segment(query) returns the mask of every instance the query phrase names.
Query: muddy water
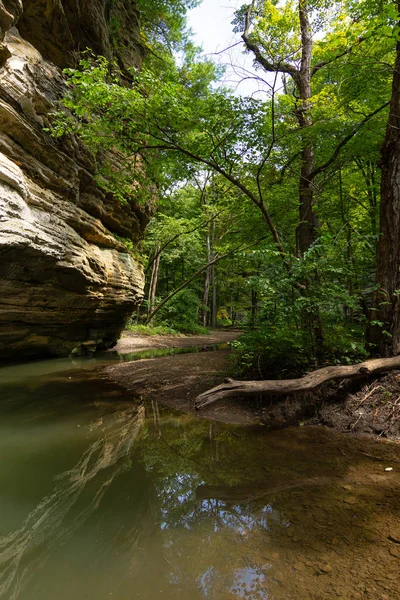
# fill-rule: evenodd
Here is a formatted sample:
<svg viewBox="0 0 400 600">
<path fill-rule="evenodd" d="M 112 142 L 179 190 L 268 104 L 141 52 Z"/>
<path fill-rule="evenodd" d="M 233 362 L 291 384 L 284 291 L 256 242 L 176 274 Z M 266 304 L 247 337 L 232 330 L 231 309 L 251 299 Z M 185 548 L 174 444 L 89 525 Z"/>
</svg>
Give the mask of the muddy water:
<svg viewBox="0 0 400 600">
<path fill-rule="evenodd" d="M 254 600 L 360 598 L 399 600 L 400 594 L 400 447 L 337 435 L 321 428 L 301 428 L 269 433 L 261 429 L 243 429 L 194 418 L 124 394 L 117 386 L 101 379 L 91 363 L 50 362 L 0 369 L 0 600 L 122 600 L 167 598 L 224 600 L 242 598 Z"/>
</svg>

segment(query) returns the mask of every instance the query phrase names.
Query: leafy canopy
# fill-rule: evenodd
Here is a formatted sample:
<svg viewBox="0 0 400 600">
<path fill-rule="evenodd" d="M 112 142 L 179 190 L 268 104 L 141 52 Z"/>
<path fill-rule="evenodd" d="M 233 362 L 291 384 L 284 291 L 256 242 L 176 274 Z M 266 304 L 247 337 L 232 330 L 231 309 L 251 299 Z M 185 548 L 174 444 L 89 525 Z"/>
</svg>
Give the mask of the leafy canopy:
<svg viewBox="0 0 400 600">
<path fill-rule="evenodd" d="M 153 51 L 164 52 L 165 47 L 171 49 L 178 49 L 187 38 L 186 23 L 186 17 L 187 11 L 197 6 L 201 0 L 136 0 L 136 4 L 140 13 L 142 34 L 147 48 Z"/>
</svg>

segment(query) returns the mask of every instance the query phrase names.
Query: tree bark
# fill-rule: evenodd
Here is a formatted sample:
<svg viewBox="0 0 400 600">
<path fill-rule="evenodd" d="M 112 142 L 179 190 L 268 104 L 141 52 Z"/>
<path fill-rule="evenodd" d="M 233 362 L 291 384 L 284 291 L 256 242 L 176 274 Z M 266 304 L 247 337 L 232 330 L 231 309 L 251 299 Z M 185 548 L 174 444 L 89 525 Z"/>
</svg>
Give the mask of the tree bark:
<svg viewBox="0 0 400 600">
<path fill-rule="evenodd" d="M 209 300 L 210 282 L 210 268 L 208 268 L 205 273 L 204 286 L 203 297 L 202 302 L 203 306 L 202 311 L 202 325 L 203 327 L 207 327 L 208 307 Z"/>
<path fill-rule="evenodd" d="M 355 163 L 361 173 L 365 183 L 368 201 L 368 207 L 366 207 L 362 204 L 368 211 L 371 222 L 372 235 L 377 236 L 378 232 L 378 218 L 377 212 L 378 202 L 376 189 L 375 170 L 375 166 L 372 161 L 368 160 L 364 163 L 361 159 L 355 159 Z"/>
<path fill-rule="evenodd" d="M 379 287 L 374 296 L 374 307 L 371 313 L 371 321 L 367 333 L 367 338 L 373 352 L 385 356 L 399 355 L 400 351 L 400 309 L 399 304 L 400 282 L 400 136 L 400 42 L 397 42 L 388 125 L 382 150 L 382 156 L 379 165 L 382 171 L 381 180 L 380 233 L 377 249 L 376 281 Z M 400 12 L 400 0 L 398 0 L 398 8 Z"/>
<path fill-rule="evenodd" d="M 297 231 L 297 251 L 299 256 L 303 256 L 315 240 L 316 234 L 316 220 L 313 207 L 314 199 L 313 189 L 314 153 L 314 145 L 309 132 L 312 125 L 312 118 L 310 113 L 311 85 L 311 79 L 312 75 L 311 66 L 313 44 L 311 26 L 309 21 L 307 0 L 299 0 L 299 12 L 301 35 L 302 51 L 301 64 L 297 84 L 300 100 L 300 104 L 296 111 L 296 116 L 300 130 L 302 139 L 301 162 L 301 169 L 299 185 L 299 225 Z"/>
<path fill-rule="evenodd" d="M 214 330 L 215 329 L 217 325 L 217 294 L 216 283 L 215 264 L 212 264 L 211 269 L 212 294 L 211 320 L 211 326 Z"/>
<path fill-rule="evenodd" d="M 202 305 L 203 303 L 202 316 L 202 323 L 203 327 L 207 327 L 208 315 L 209 294 L 210 290 L 211 274 L 211 267 L 208 267 L 205 273 L 203 296 Z M 207 258 L 208 263 L 212 262 L 211 243 L 210 226 L 208 226 L 206 236 Z"/>
<path fill-rule="evenodd" d="M 299 225 L 296 232 L 296 242 L 297 256 L 302 257 L 308 251 L 317 237 L 318 222 L 314 209 L 314 180 L 315 160 L 314 143 L 310 131 L 313 124 L 311 113 L 311 88 L 312 70 L 311 65 L 313 48 L 312 33 L 309 15 L 308 0 L 299 0 L 299 15 L 301 35 L 302 51 L 301 62 L 297 84 L 300 100 L 300 104 L 295 113 L 299 125 L 302 142 L 301 157 L 301 168 L 299 186 Z M 303 313 L 304 328 L 310 330 L 312 343 L 318 356 L 323 356 L 324 336 L 322 323 L 319 311 L 316 307 L 312 315 L 308 312 Z M 310 281 L 304 281 L 304 295 L 309 294 Z M 317 280 L 316 274 L 311 278 Z"/>
<path fill-rule="evenodd" d="M 254 0 L 248 8 L 242 38 L 248 50 L 252 52 L 256 61 L 265 71 L 286 74 L 290 74 L 297 89 L 299 104 L 295 112 L 301 135 L 302 142 L 301 157 L 301 168 L 299 186 L 299 224 L 296 231 L 296 243 L 298 256 L 302 256 L 310 247 L 316 236 L 317 221 L 313 207 L 314 200 L 313 195 L 313 181 L 315 177 L 314 160 L 314 144 L 309 133 L 312 123 L 312 118 L 310 113 L 311 103 L 311 80 L 316 71 L 311 67 L 313 47 L 312 30 L 309 15 L 311 10 L 308 4 L 308 0 L 298 0 L 298 9 L 300 25 L 301 45 L 301 55 L 300 66 L 279 60 L 275 62 L 263 53 L 262 45 L 252 41 L 250 32 L 251 16 L 256 4 Z M 260 207 L 262 211 L 262 202 Z"/>
<path fill-rule="evenodd" d="M 286 380 L 240 381 L 230 380 L 198 396 L 194 405 L 197 410 L 205 407 L 221 399 L 237 397 L 290 394 L 311 391 L 329 381 L 345 379 L 353 379 L 381 373 L 400 368 L 400 356 L 389 358 L 374 359 L 349 366 L 330 366 L 315 371 L 302 378 Z"/>
<path fill-rule="evenodd" d="M 340 208 L 342 220 L 342 225 L 346 232 L 346 254 L 348 265 L 353 267 L 352 238 L 352 230 L 350 220 L 350 212 L 348 206 L 346 205 L 343 191 L 342 166 L 343 165 L 339 164 L 338 174 L 339 178 L 339 192 Z M 344 306 L 344 313 L 345 319 L 353 323 L 354 309 Z M 353 280 L 351 272 L 347 278 L 347 287 L 351 297 L 353 294 Z"/>
<path fill-rule="evenodd" d="M 212 295 L 211 318 L 211 326 L 214 330 L 217 325 L 217 298 L 216 279 L 215 262 L 210 267 L 211 275 Z M 212 227 L 211 248 L 211 257 L 213 257 L 213 253 L 215 234 L 215 224 L 214 222 Z"/>
<path fill-rule="evenodd" d="M 156 250 L 156 256 L 153 262 L 152 267 L 152 271 L 149 288 L 148 303 L 148 315 L 151 314 L 155 304 L 155 300 L 157 288 L 159 270 L 161 254 L 158 247 Z"/>
<path fill-rule="evenodd" d="M 256 324 L 257 320 L 257 313 L 258 295 L 257 290 L 251 290 L 251 321 L 250 323 L 252 328 L 254 328 Z"/>
</svg>

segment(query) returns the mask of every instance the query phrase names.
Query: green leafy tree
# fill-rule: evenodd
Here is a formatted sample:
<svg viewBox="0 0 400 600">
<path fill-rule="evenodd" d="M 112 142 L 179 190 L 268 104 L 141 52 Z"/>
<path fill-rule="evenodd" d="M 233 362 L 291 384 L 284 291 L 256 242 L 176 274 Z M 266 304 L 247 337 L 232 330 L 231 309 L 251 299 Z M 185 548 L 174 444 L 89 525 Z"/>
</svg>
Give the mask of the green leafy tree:
<svg viewBox="0 0 400 600">
<path fill-rule="evenodd" d="M 236 26 L 243 31 L 243 40 L 259 68 L 273 73 L 269 100 L 237 97 L 229 90 L 214 85 L 219 73 L 211 62 L 200 60 L 194 47 L 185 39 L 178 63 L 170 53 L 149 57 L 142 73 L 132 72 L 132 86 L 121 86 L 119 72 L 103 58 L 85 59 L 78 70 L 69 70 L 70 93 L 64 102 L 73 116 L 60 118 L 55 126 L 55 134 L 76 133 L 98 157 L 101 181 L 122 201 L 147 202 L 157 193 L 166 203 L 149 234 L 150 261 L 173 275 L 174 290 L 163 288 L 163 278 L 158 279 L 163 304 L 188 285 L 201 303 L 200 275 L 214 279 L 212 305 L 232 321 L 235 306 L 242 309 L 252 324 L 273 319 L 281 327 L 300 332 L 300 338 L 307 341 L 310 356 L 314 356 L 324 329 L 332 334 L 331 326 L 347 321 L 354 329 L 363 321 L 359 303 L 364 289 L 372 284 L 376 238 L 379 177 L 374 166 L 383 134 L 391 73 L 388 68 L 395 44 L 385 28 L 392 17 L 374 8 L 352 11 L 336 3 L 328 9 L 322 2 L 310 4 L 303 0 L 299 3 L 252 2 L 238 13 Z M 209 222 L 210 210 L 224 211 L 224 215 L 203 238 L 195 227 L 198 219 Z M 199 211 L 192 214 L 190 200 L 181 212 L 174 210 L 181 198 L 189 199 L 197 185 Z M 121 158 L 118 168 L 106 162 L 108 154 L 117 150 Z M 376 85 L 365 85 L 366 62 Z M 209 175 L 213 180 L 208 187 L 203 183 Z M 153 307 L 156 294 L 152 289 L 150 303 Z M 220 191 L 213 198 L 212 186 Z M 324 358 L 338 354 L 326 352 Z M 268 325 L 265 335 L 272 335 Z"/>
</svg>

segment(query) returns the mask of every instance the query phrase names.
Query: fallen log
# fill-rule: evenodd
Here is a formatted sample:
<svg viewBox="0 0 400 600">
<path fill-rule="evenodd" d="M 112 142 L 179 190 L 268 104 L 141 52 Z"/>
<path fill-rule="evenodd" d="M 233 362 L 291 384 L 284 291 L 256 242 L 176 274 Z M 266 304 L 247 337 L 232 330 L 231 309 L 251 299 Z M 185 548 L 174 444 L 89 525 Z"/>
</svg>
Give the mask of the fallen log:
<svg viewBox="0 0 400 600">
<path fill-rule="evenodd" d="M 329 381 L 345 379 L 354 379 L 370 375 L 374 375 L 400 368 L 400 355 L 396 357 L 373 359 L 349 366 L 340 365 L 325 367 L 310 373 L 301 378 L 284 380 L 241 381 L 231 380 L 215 387 L 199 395 L 195 401 L 195 408 L 198 410 L 225 398 L 290 394 L 315 390 L 319 386 Z"/>
</svg>

